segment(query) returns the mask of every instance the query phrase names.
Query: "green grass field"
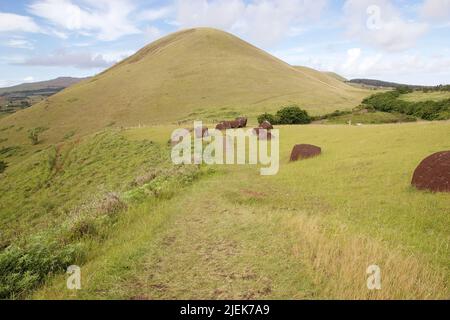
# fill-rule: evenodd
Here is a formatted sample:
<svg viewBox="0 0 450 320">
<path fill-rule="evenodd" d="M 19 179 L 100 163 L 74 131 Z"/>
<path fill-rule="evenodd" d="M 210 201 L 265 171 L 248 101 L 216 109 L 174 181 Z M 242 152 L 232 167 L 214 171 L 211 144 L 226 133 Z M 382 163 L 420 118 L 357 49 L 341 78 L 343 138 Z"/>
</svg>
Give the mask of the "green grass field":
<svg viewBox="0 0 450 320">
<path fill-rule="evenodd" d="M 359 113 L 355 112 L 351 114 L 338 116 L 329 119 L 324 123 L 333 124 L 348 124 L 350 120 L 352 124 L 374 124 L 395 123 L 408 122 L 415 121 L 415 118 L 402 114 L 397 113 L 377 112 Z"/>
<path fill-rule="evenodd" d="M 450 122 L 362 126 L 320 125 L 281 127 L 281 169 L 277 176 L 262 177 L 255 166 L 217 166 L 212 172 L 191 182 L 189 186 L 171 185 L 171 197 L 143 198 L 118 215 L 117 221 L 100 243 L 91 242 L 82 266 L 83 290 L 76 292 L 65 289 L 66 276 L 61 274 L 50 278 L 32 297 L 57 299 L 61 298 L 192 299 L 256 299 L 267 298 L 306 299 L 319 298 L 392 299 L 449 298 L 450 272 L 449 266 L 450 220 L 450 198 L 448 194 L 436 194 L 414 190 L 410 185 L 413 170 L 422 159 L 433 152 L 450 149 L 450 142 L 441 138 L 450 132 Z M 130 141 L 149 140 L 165 144 L 171 129 L 162 126 L 128 130 L 123 133 Z M 295 163 L 288 163 L 291 147 L 297 143 L 311 143 L 323 147 L 323 154 L 317 158 Z M 382 290 L 374 292 L 366 289 L 366 268 L 373 264 L 380 265 L 382 272 Z"/>
<path fill-rule="evenodd" d="M 446 91 L 427 92 L 419 91 L 414 91 L 414 92 L 407 94 L 401 96 L 400 99 L 403 100 L 410 102 L 435 101 L 438 101 L 446 99 L 450 99 L 450 92 Z"/>
</svg>

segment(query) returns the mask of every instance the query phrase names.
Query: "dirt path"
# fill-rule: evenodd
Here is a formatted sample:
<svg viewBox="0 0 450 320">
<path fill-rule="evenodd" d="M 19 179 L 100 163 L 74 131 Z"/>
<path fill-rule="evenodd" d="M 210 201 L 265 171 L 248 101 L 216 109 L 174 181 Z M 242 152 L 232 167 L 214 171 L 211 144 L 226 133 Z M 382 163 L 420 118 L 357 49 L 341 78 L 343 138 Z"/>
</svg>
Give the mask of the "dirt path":
<svg viewBox="0 0 450 320">
<path fill-rule="evenodd" d="M 188 191 L 172 210 L 181 212 L 152 245 L 144 262 L 127 285 L 133 292 L 132 299 L 258 299 L 284 295 L 298 298 L 312 296 L 307 277 L 301 275 L 302 267 L 298 262 L 290 261 L 291 256 L 287 252 L 286 242 L 273 241 L 283 236 L 279 225 L 267 222 L 269 215 L 253 205 L 265 197 L 265 184 L 249 185 L 251 171 L 241 170 L 233 173 L 233 180 L 225 185 L 223 181 L 228 175 L 214 178 L 201 182 Z M 282 284 L 290 278 L 294 271 L 297 275 L 298 283 L 290 287 L 295 290 L 290 292 L 278 284 Z"/>
</svg>

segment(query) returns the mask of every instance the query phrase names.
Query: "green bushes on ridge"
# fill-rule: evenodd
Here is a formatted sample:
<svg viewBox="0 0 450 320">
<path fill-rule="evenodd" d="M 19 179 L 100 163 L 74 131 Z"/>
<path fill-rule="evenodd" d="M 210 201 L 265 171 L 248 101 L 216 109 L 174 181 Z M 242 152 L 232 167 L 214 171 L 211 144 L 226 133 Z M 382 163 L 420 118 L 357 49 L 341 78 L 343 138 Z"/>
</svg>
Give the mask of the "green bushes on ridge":
<svg viewBox="0 0 450 320">
<path fill-rule="evenodd" d="M 298 106 L 294 105 L 292 106 L 288 106 L 281 109 L 274 115 L 266 113 L 259 116 L 258 121 L 260 124 L 265 121 L 269 121 L 272 125 L 282 125 L 303 124 L 307 124 L 311 123 L 312 119 L 306 111 L 301 109 Z"/>
<path fill-rule="evenodd" d="M 383 93 L 375 94 L 363 100 L 363 104 L 376 110 L 391 113 L 396 112 L 420 118 L 426 120 L 443 120 L 450 119 L 450 99 L 446 99 L 438 101 L 423 101 L 413 102 L 401 100 L 400 95 L 412 92 L 412 90 L 403 88 L 399 88 L 395 90 Z"/>
</svg>

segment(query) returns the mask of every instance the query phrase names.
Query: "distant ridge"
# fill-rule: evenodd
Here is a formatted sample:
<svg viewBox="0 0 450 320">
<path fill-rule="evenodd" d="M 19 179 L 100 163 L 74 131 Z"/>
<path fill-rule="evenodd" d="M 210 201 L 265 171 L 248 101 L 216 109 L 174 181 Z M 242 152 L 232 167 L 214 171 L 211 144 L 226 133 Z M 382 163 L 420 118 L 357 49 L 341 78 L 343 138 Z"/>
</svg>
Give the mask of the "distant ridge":
<svg viewBox="0 0 450 320">
<path fill-rule="evenodd" d="M 353 79 L 346 82 L 350 83 L 364 85 L 366 86 L 373 87 L 390 88 L 407 87 L 414 89 L 432 88 L 428 86 L 414 85 L 410 85 L 397 83 L 378 80 L 372 79 Z"/>
<path fill-rule="evenodd" d="M 47 89 L 66 88 L 83 80 L 88 79 L 86 78 L 64 77 L 58 77 L 58 78 L 46 81 L 35 82 L 25 83 L 10 87 L 0 88 L 0 95 L 7 93 L 20 92 Z"/>
</svg>

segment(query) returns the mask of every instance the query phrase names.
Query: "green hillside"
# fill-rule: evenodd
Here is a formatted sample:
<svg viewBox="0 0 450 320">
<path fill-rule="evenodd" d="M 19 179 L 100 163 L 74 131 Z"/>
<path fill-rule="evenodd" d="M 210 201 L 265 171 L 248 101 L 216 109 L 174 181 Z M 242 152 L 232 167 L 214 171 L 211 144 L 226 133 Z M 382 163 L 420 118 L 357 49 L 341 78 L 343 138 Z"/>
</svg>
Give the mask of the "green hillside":
<svg viewBox="0 0 450 320">
<path fill-rule="evenodd" d="M 340 81 L 344 82 L 348 81 L 347 79 L 340 75 L 334 72 L 324 72 L 328 75 Z"/>
<path fill-rule="evenodd" d="M 176 122 L 189 120 L 200 112 L 214 112 L 217 121 L 231 113 L 245 114 L 253 116 L 265 111 L 274 111 L 284 104 L 297 104 L 316 115 L 339 109 L 348 109 L 356 106 L 368 95 L 367 91 L 353 88 L 322 73 L 307 69 L 297 69 L 228 33 L 212 29 L 201 28 L 182 31 L 163 38 L 147 46 L 133 56 L 91 79 L 79 83 L 39 104 L 0 120 L 0 129 L 14 125 L 27 129 L 38 127 L 48 128 L 44 135 L 47 142 L 59 142 L 69 132 L 80 134 L 95 132 L 108 126 L 133 126 Z M 12 131 L 3 133 L 9 138 L 21 143 L 26 141 L 25 135 Z"/>
<path fill-rule="evenodd" d="M 433 152 L 450 148 L 449 141 L 441 139 L 450 129 L 450 122 L 391 125 L 353 126 L 330 125 L 281 126 L 280 174 L 263 178 L 254 166 L 219 166 L 207 175 L 198 176 L 185 188 L 178 182 L 187 180 L 174 175 L 177 183 L 161 184 L 165 176 L 140 188 L 148 194 L 128 204 L 128 209 L 120 211 L 115 217 L 114 228 L 100 225 L 93 234 L 88 232 L 76 240 L 90 245 L 85 249 L 86 259 L 79 261 L 84 276 L 82 290 L 75 292 L 66 289 L 66 276 L 63 272 L 53 277 L 31 297 L 42 299 L 315 299 L 412 299 L 448 298 L 450 292 L 449 247 L 449 195 L 417 191 L 410 186 L 412 171 L 423 158 Z M 293 145 L 302 141 L 322 146 L 324 152 L 319 158 L 289 164 L 289 155 Z M 165 126 L 127 130 L 122 133 L 132 144 L 151 140 L 157 143 L 170 131 Z M 368 291 L 366 285 L 366 267 L 372 264 L 378 264 L 382 271 L 382 290 Z M 122 189 L 123 199 L 127 198 L 134 185 Z M 87 220 L 93 213 L 86 212 L 81 217 Z M 155 198 L 155 185 L 162 190 Z"/>
</svg>

